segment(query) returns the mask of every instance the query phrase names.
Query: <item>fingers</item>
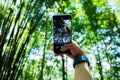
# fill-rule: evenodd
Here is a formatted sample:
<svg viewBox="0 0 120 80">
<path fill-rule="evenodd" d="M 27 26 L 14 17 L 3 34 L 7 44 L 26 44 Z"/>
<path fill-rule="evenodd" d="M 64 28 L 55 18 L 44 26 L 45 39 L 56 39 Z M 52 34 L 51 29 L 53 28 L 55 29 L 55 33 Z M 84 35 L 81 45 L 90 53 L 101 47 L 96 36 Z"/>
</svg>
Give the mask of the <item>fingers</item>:
<svg viewBox="0 0 120 80">
<path fill-rule="evenodd" d="M 54 50 L 54 43 L 53 41 L 50 45 L 52 46 L 51 50 Z"/>
<path fill-rule="evenodd" d="M 54 46 L 54 42 L 53 42 L 49 45 Z"/>
<path fill-rule="evenodd" d="M 70 49 L 70 45 L 72 44 L 65 44 L 61 49 L 61 51 L 65 51 L 69 49 Z M 55 53 L 54 56 L 55 57 L 60 56 L 65 54 Z M 49 45 L 51 45 L 51 50 L 54 50 L 54 42 L 53 42 Z M 73 55 L 67 54 L 66 55 L 73 59 L 75 57 Z"/>
<path fill-rule="evenodd" d="M 70 49 L 70 45 L 68 44 L 64 45 L 61 49 L 61 51 L 65 51 L 69 49 Z"/>
<path fill-rule="evenodd" d="M 54 47 L 52 47 L 51 50 L 54 50 Z"/>
<path fill-rule="evenodd" d="M 54 43 L 53 41 L 50 45 L 52 46 L 51 50 L 54 50 Z M 55 53 L 54 56 L 56 57 L 61 55 L 63 54 Z"/>
<path fill-rule="evenodd" d="M 56 57 L 61 55 L 63 54 L 55 53 L 54 56 Z"/>
<path fill-rule="evenodd" d="M 66 54 L 67 56 L 73 59 L 76 57 L 71 54 Z"/>
</svg>

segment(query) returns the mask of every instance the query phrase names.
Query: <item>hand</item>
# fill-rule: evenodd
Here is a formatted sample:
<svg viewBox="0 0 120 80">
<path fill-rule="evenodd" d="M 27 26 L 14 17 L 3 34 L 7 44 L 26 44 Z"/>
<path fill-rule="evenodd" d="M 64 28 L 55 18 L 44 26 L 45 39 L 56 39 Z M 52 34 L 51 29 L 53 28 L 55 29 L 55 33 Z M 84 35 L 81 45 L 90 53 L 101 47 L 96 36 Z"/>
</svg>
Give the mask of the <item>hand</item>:
<svg viewBox="0 0 120 80">
<path fill-rule="evenodd" d="M 61 49 L 61 51 L 67 51 L 65 50 L 70 49 L 71 53 L 71 54 L 64 53 L 67 55 L 67 56 L 73 59 L 78 56 L 81 55 L 86 55 L 84 52 L 75 41 L 73 41 L 69 44 L 65 44 Z M 55 52 L 54 56 L 59 56 L 64 54 L 56 53 Z M 52 48 L 50 49 L 53 50 L 54 50 L 54 43 L 51 43 Z"/>
</svg>

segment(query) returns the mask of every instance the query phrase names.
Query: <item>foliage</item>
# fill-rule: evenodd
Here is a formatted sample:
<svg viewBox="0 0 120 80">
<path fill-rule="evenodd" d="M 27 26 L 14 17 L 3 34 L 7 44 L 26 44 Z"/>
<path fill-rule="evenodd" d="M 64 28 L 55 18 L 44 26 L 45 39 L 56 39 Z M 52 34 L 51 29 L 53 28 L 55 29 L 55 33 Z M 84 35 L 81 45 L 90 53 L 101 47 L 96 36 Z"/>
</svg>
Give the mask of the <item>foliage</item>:
<svg viewBox="0 0 120 80">
<path fill-rule="evenodd" d="M 72 63 L 70 59 L 66 57 L 62 57 L 54 58 L 53 55 L 54 53 L 49 49 L 51 48 L 50 43 L 52 40 L 52 15 L 57 14 L 71 14 L 72 16 L 72 20 L 73 38 L 86 53 L 88 56 L 90 60 L 91 65 L 90 67 L 93 77 L 94 80 L 119 80 L 120 78 L 120 46 L 120 15 L 119 17 L 120 11 L 120 6 L 118 5 L 120 2 L 119 0 L 100 0 L 102 1 L 96 0 L 69 0 L 65 1 L 59 0 L 53 1 L 55 0 L 0 0 L 0 65 L 0 79 L 3 80 L 8 80 L 6 79 L 15 80 L 57 80 L 55 79 L 61 80 L 63 75 L 65 79 L 66 80 L 73 80 L 73 72 Z M 111 6 L 110 2 L 111 3 L 115 3 L 115 4 Z M 66 72 L 61 72 L 64 70 Z"/>
</svg>

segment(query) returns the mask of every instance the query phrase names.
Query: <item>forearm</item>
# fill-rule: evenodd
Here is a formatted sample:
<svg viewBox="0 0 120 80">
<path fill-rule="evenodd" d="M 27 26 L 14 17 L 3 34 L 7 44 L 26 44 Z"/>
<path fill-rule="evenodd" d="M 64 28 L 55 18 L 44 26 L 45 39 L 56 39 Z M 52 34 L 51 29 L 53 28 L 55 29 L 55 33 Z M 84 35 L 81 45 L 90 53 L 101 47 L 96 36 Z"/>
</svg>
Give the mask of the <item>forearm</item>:
<svg viewBox="0 0 120 80">
<path fill-rule="evenodd" d="M 89 69 L 88 64 L 87 62 L 82 62 L 75 65 L 75 72 L 74 76 L 75 80 L 92 80 L 92 77 Z"/>
</svg>

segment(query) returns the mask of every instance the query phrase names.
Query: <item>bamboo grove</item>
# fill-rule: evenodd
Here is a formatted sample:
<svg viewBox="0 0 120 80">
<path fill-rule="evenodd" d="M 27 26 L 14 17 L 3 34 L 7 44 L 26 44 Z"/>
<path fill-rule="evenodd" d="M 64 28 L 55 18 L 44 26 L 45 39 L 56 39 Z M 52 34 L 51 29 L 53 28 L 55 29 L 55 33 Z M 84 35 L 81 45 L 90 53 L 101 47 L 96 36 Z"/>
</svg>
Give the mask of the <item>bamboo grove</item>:
<svg viewBox="0 0 120 80">
<path fill-rule="evenodd" d="M 120 80 L 120 18 L 119 13 L 120 15 L 120 5 L 119 7 L 120 1 L 118 0 L 64 0 L 0 0 L 0 80 L 58 80 L 73 80 L 74 78 L 74 70 L 71 63 L 72 60 L 65 56 L 61 56 L 57 58 L 53 57 L 53 52 L 49 49 L 51 48 L 50 43 L 51 43 L 53 39 L 52 35 L 52 15 L 55 14 L 71 14 L 72 16 L 72 37 L 86 53 L 88 56 L 90 60 L 90 67 L 93 78 L 93 80 Z M 116 5 L 112 6 L 111 7 L 110 3 L 116 3 Z M 114 10 L 113 7 L 117 7 Z"/>
</svg>

